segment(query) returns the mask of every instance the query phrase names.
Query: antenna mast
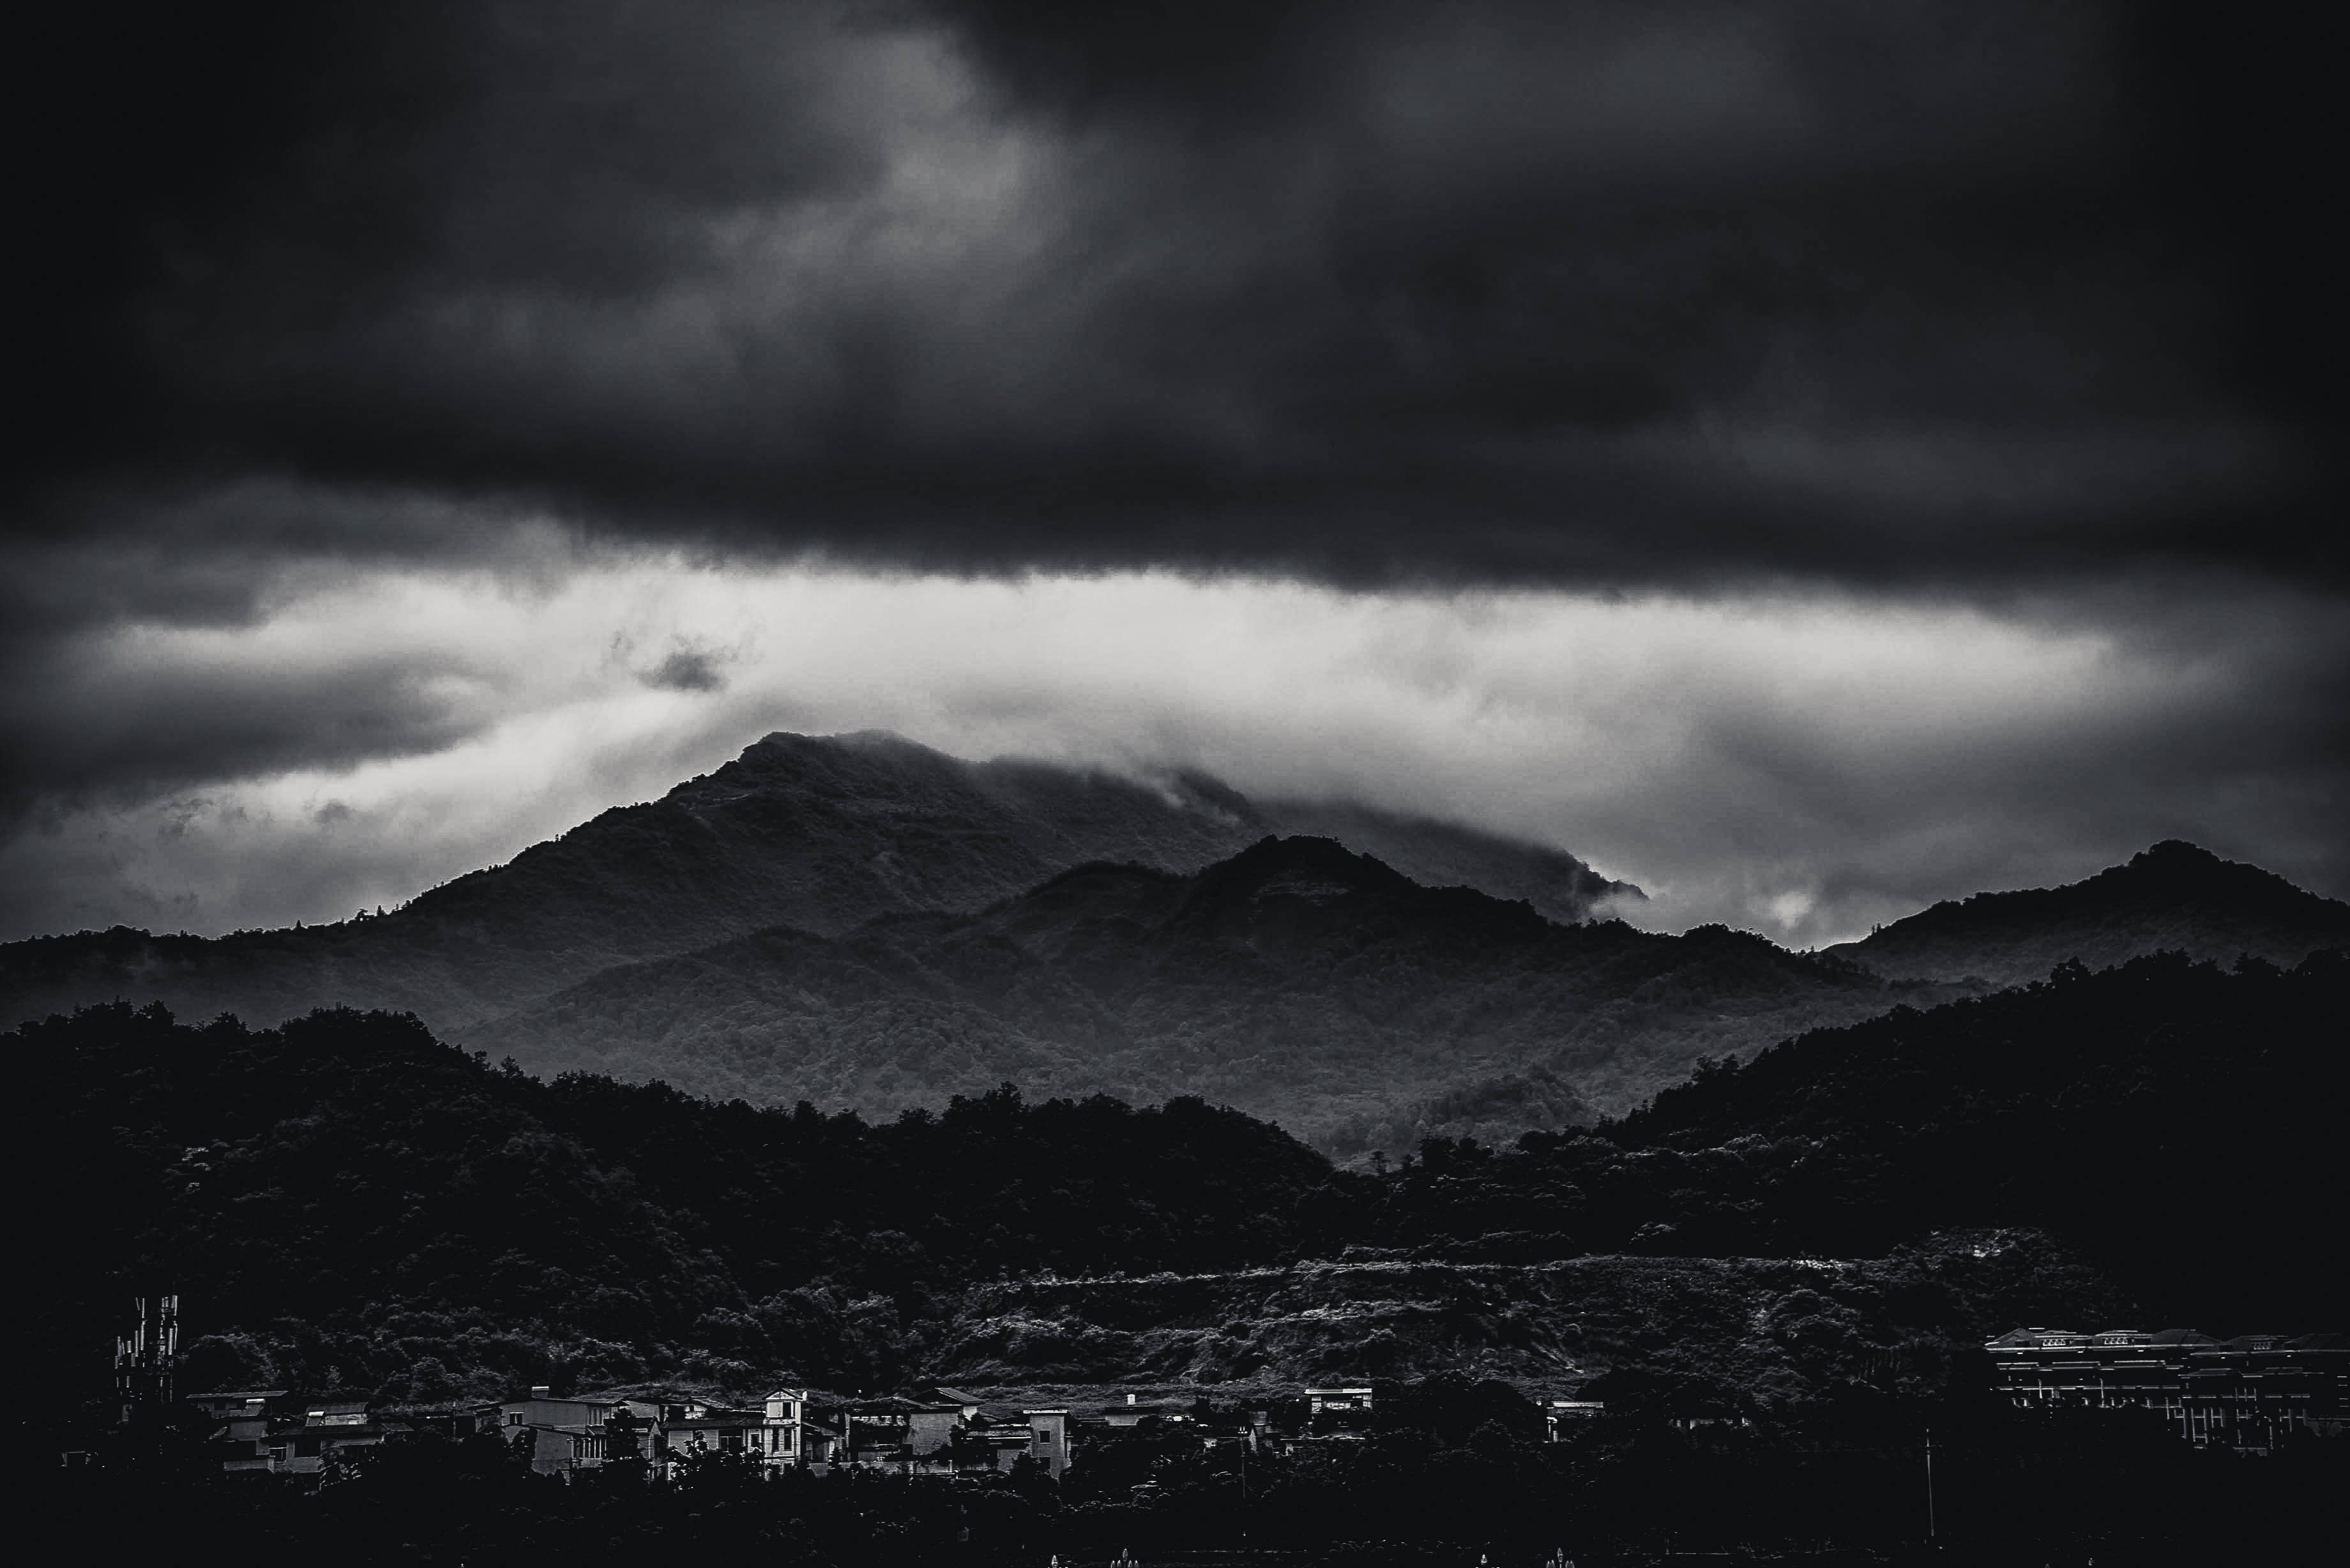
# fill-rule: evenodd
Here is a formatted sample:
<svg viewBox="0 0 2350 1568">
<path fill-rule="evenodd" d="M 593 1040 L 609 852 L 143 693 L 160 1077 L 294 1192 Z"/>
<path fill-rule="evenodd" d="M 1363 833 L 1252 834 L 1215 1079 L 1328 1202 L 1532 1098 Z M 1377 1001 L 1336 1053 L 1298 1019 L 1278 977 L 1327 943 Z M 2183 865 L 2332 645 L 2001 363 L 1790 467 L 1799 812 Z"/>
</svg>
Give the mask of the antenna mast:
<svg viewBox="0 0 2350 1568">
<path fill-rule="evenodd" d="M 174 1399 L 173 1373 L 178 1350 L 179 1330 L 178 1296 L 136 1296 L 133 1303 L 134 1324 L 129 1335 L 117 1335 L 115 1359 L 116 1387 L 123 1422 L 129 1423 L 138 1408 L 168 1407 Z"/>
</svg>

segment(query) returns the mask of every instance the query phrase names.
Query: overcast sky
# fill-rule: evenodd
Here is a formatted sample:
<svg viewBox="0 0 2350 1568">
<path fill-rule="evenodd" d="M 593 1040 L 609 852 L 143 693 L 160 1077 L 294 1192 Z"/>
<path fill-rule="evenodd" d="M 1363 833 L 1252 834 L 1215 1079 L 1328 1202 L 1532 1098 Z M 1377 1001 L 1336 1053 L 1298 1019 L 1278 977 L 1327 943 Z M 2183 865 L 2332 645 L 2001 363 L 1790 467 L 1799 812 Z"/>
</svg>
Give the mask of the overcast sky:
<svg viewBox="0 0 2350 1568">
<path fill-rule="evenodd" d="M 0 938 L 117 921 L 202 931 L 331 918 L 396 899 L 716 764 L 766 731 L 889 727 L 954 752 L 1212 769 L 1248 791 L 1348 794 L 1538 836 L 1650 890 L 1649 924 L 1721 919 L 1802 944 L 1849 935 L 1944 896 L 2073 878 L 2173 836 L 2350 896 L 2350 628 L 2340 535 L 2344 255 L 2332 222 L 2332 57 L 2298 7 L 1851 3 L 1057 5 L 956 0 L 369 5 L 87 5 L 21 24 L 11 358 L 34 406 L 16 421 L 0 567 Z"/>
</svg>

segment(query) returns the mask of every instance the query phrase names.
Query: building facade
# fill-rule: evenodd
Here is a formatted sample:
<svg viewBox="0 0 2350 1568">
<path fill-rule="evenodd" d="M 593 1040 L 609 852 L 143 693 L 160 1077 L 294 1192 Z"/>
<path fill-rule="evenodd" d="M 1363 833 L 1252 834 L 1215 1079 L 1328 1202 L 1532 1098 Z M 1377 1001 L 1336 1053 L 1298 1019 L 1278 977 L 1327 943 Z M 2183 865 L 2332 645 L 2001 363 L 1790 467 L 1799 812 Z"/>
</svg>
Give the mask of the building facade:
<svg viewBox="0 0 2350 1568">
<path fill-rule="evenodd" d="M 2342 1435 L 2350 1422 L 2350 1344 L 2340 1334 L 2280 1335 L 2252 1334 L 2220 1342 L 2190 1329 L 2077 1331 L 2033 1326 L 2012 1331 L 1986 1344 L 1998 1387 L 2022 1409 L 2132 1409 L 2146 1411 L 2187 1442 L 2258 1455 L 2307 1438 Z"/>
<path fill-rule="evenodd" d="M 407 1422 L 383 1417 L 366 1401 L 292 1401 L 283 1390 L 244 1390 L 200 1395 L 188 1401 L 213 1420 L 212 1449 L 227 1473 L 317 1474 L 337 1456 L 376 1446 L 411 1430 Z"/>
<path fill-rule="evenodd" d="M 1544 1405 L 1546 1440 L 1554 1443 L 1561 1440 L 1564 1434 L 1578 1424 L 1605 1416 L 1606 1402 L 1553 1397 Z"/>
</svg>

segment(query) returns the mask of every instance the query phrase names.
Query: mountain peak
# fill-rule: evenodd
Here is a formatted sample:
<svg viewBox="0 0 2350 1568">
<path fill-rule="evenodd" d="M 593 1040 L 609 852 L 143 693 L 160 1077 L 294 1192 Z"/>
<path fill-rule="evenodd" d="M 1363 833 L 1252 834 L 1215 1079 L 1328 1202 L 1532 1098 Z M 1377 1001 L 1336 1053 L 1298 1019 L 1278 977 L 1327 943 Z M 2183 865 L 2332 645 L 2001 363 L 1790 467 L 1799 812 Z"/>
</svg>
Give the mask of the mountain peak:
<svg viewBox="0 0 2350 1568">
<path fill-rule="evenodd" d="M 1266 836 L 1202 872 L 1201 896 L 1222 903 L 1243 898 L 1253 904 L 1278 898 L 1295 898 L 1319 905 L 1355 895 L 1400 894 L 1419 890 L 1417 884 L 1375 857 L 1357 853 L 1334 839 L 1314 836 Z"/>
<path fill-rule="evenodd" d="M 2133 878 L 2180 890 L 2190 890 L 2231 878 L 2245 879 L 2290 887 L 2283 879 L 2255 867 L 2229 861 L 2199 846 L 2184 840 L 2168 838 L 2133 856 L 2126 866 L 2111 868 L 2105 876 Z"/>
<path fill-rule="evenodd" d="M 1451 945 L 1486 943 L 1512 944 L 1539 940 L 1555 927 L 1524 900 L 1504 899 L 1469 887 L 1427 888 L 1379 859 L 1325 836 L 1268 836 L 1199 873 L 1187 894 L 1178 921 L 1195 933 L 1242 944 L 1320 942 L 1336 932 L 1411 928 Z"/>
<path fill-rule="evenodd" d="M 1404 884 L 1409 881 L 1376 857 L 1355 850 L 1333 837 L 1318 835 L 1271 835 L 1259 838 L 1225 862 L 1251 876 L 1279 876 L 1303 871 L 1330 875 L 1367 883 Z"/>
<path fill-rule="evenodd" d="M 2253 865 L 2229 860 L 2188 841 L 2168 838 L 2134 856 L 2125 866 L 2111 868 L 2082 886 L 2109 884 L 2136 888 L 2147 895 L 2174 899 L 2213 900 L 2262 909 L 2270 913 L 2316 916 L 2330 902 L 2296 887 L 2283 877 Z"/>
<path fill-rule="evenodd" d="M 776 926 L 837 937 L 884 913 L 973 911 L 1023 893 L 1073 866 L 1107 860 L 1186 875 L 1294 826 L 1208 774 L 1180 770 L 1149 778 L 1035 760 L 965 761 L 885 729 L 826 735 L 773 732 L 725 763 L 650 803 L 616 807 L 491 869 L 466 874 L 381 919 L 215 940 L 140 939 L 132 950 L 97 938 L 0 950 L 0 1013 L 26 1018 L 119 994 L 158 995 L 180 1012 L 274 1020 L 330 1002 L 414 1012 L 439 1028 L 461 1027 L 525 1005 L 603 968 L 691 951 Z M 1367 807 L 1334 806 L 1346 841 L 1379 857 L 1361 863 L 1337 844 L 1265 851 L 1289 867 L 1299 898 L 1309 885 L 1355 889 L 1404 882 L 1474 886 L 1572 922 L 1613 886 L 1560 850 Z"/>
<path fill-rule="evenodd" d="M 2290 966 L 2323 948 L 2350 945 L 2350 906 L 2313 894 L 2257 866 L 2230 861 L 2186 840 L 2166 839 L 2082 881 L 2054 888 L 1977 894 L 1961 901 L 1945 901 L 1835 950 L 1888 976 L 1956 980 L 1968 975 L 2013 984 L 2043 977 L 2056 964 L 2071 958 L 2102 969 L 2155 950 L 2174 950 L 2224 962 L 2246 952 Z"/>
<path fill-rule="evenodd" d="M 959 766 L 960 760 L 886 729 L 869 729 L 827 735 L 812 735 L 783 731 L 771 732 L 743 750 L 735 763 L 748 765 L 785 761 L 856 761 L 896 765 L 917 761 L 937 766 Z"/>
<path fill-rule="evenodd" d="M 2220 857 L 2199 846 L 2181 839 L 2167 839 L 2158 842 L 2134 856 L 2129 863 L 2133 867 L 2145 865 L 2226 864 Z"/>
<path fill-rule="evenodd" d="M 923 753 L 935 756 L 946 755 L 895 732 L 881 728 L 870 728 L 823 737 L 796 737 L 821 744 L 830 744 L 845 750 L 880 753 L 893 752 Z"/>
</svg>

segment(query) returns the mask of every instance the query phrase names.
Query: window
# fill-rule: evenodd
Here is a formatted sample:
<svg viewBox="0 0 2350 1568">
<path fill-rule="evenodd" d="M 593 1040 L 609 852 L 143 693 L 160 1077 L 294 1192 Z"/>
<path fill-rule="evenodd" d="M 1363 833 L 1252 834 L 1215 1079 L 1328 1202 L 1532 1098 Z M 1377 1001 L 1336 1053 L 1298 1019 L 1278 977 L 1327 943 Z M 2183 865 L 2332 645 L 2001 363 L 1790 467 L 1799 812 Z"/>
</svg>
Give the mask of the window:
<svg viewBox="0 0 2350 1568">
<path fill-rule="evenodd" d="M 1049 1446 L 1053 1440 L 1052 1433 L 1047 1428 L 1034 1428 L 1034 1437 L 1035 1443 L 1041 1446 Z"/>
</svg>

